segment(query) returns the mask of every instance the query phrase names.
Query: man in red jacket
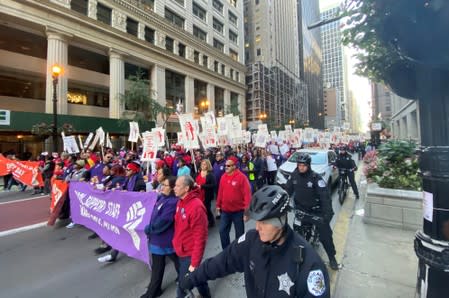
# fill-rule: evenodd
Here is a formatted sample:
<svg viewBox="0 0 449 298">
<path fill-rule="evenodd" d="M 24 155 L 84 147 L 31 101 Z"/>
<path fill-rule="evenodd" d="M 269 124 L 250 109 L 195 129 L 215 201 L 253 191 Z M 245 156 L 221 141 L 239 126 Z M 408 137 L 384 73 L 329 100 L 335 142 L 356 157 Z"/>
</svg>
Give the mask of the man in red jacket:
<svg viewBox="0 0 449 298">
<path fill-rule="evenodd" d="M 234 224 L 235 234 L 235 239 L 237 239 L 244 234 L 244 221 L 247 221 L 249 218 L 247 214 L 251 199 L 251 191 L 248 178 L 237 168 L 238 159 L 232 155 L 226 160 L 225 167 L 225 173 L 221 178 L 218 190 L 216 208 L 217 214 L 221 215 L 220 225 L 219 230 L 222 248 L 225 249 L 230 243 L 230 234 L 231 225 Z"/>
<path fill-rule="evenodd" d="M 183 279 L 188 271 L 192 272 L 200 265 L 204 252 L 208 235 L 208 222 L 206 210 L 203 203 L 200 198 L 200 189 L 194 186 L 194 180 L 189 176 L 181 176 L 177 178 L 174 190 L 175 194 L 180 200 L 178 201 L 175 216 L 174 236 L 172 241 L 174 249 L 179 259 L 179 273 L 178 280 Z M 209 288 L 207 282 L 197 287 L 198 291 L 202 297 L 211 297 Z M 177 297 L 182 298 L 186 296 L 184 290 L 177 285 Z"/>
</svg>

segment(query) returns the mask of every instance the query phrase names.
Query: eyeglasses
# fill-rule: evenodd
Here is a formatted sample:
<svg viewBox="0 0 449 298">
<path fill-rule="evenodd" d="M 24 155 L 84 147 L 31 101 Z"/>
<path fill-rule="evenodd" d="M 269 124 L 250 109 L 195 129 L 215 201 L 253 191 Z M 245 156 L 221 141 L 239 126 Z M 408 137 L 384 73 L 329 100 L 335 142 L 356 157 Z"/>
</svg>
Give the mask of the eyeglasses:
<svg viewBox="0 0 449 298">
<path fill-rule="evenodd" d="M 235 165 L 232 165 L 226 164 L 225 167 L 233 167 Z"/>
<path fill-rule="evenodd" d="M 110 159 L 113 157 L 111 156 L 107 156 L 104 158 Z"/>
</svg>

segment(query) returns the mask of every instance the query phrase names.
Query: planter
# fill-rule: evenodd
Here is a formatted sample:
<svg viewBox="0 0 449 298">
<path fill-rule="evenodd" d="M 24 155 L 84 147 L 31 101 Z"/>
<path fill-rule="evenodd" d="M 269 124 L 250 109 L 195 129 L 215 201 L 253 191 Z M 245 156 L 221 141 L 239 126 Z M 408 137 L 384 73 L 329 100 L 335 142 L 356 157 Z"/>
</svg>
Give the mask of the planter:
<svg viewBox="0 0 449 298">
<path fill-rule="evenodd" d="M 423 219 L 422 204 L 423 196 L 421 191 L 415 191 L 380 188 L 377 184 L 372 183 L 368 184 L 366 192 L 365 209 L 363 221 L 368 224 L 374 224 L 410 230 L 417 230 L 421 228 Z"/>
</svg>

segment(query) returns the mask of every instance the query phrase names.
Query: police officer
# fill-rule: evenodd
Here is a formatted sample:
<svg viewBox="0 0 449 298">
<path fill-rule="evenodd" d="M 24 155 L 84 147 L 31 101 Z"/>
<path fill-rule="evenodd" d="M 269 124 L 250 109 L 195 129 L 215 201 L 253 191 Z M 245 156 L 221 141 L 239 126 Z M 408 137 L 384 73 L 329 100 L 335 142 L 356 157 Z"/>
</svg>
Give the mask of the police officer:
<svg viewBox="0 0 449 298">
<path fill-rule="evenodd" d="M 337 159 L 335 162 L 335 166 L 339 169 L 346 169 L 347 171 L 347 176 L 351 185 L 354 194 L 356 199 L 359 199 L 359 194 L 356 182 L 355 181 L 355 177 L 354 172 L 357 171 L 357 167 L 354 160 L 353 160 L 351 155 L 347 153 L 347 149 L 346 146 L 341 146 L 339 150 L 339 154 Z"/>
<path fill-rule="evenodd" d="M 279 185 L 269 185 L 261 188 L 253 196 L 249 210 L 250 217 L 256 220 L 256 230 L 251 230 L 233 242 L 219 254 L 206 260 L 194 271 L 187 274 L 179 283 L 185 289 L 190 289 L 199 284 L 237 272 L 244 272 L 246 292 L 247 297 L 259 298 L 266 297 L 330 297 L 329 278 L 325 265 L 309 243 L 291 229 L 287 222 L 287 211 L 289 207 L 289 196 Z"/>
<path fill-rule="evenodd" d="M 330 267 L 334 270 L 338 270 L 339 266 L 335 258 L 336 250 L 333 242 L 332 231 L 329 224 L 334 214 L 329 190 L 325 182 L 320 175 L 311 170 L 311 159 L 310 155 L 306 153 L 302 153 L 298 158 L 297 163 L 297 167 L 293 172 L 286 185 L 287 193 L 292 195 L 294 191 L 294 202 L 295 208 L 308 213 L 312 213 L 323 217 L 324 221 L 322 224 L 317 226 L 320 240 L 328 256 Z"/>
</svg>

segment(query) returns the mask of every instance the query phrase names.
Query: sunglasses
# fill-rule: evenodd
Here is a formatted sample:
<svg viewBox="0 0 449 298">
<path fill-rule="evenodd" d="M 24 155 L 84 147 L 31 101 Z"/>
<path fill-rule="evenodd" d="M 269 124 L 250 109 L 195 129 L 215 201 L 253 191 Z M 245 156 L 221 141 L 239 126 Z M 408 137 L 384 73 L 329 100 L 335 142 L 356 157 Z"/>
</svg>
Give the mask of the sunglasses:
<svg viewBox="0 0 449 298">
<path fill-rule="evenodd" d="M 233 167 L 235 165 L 230 165 L 226 164 L 225 167 Z"/>
</svg>

